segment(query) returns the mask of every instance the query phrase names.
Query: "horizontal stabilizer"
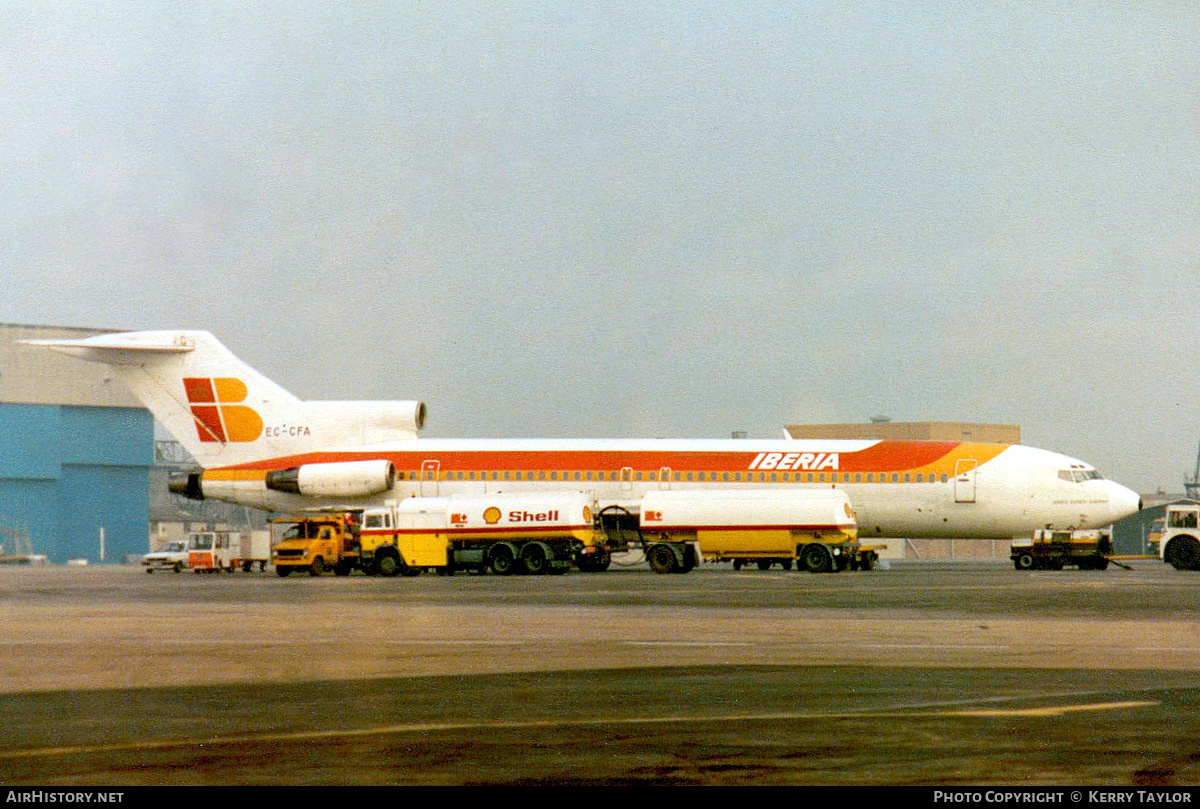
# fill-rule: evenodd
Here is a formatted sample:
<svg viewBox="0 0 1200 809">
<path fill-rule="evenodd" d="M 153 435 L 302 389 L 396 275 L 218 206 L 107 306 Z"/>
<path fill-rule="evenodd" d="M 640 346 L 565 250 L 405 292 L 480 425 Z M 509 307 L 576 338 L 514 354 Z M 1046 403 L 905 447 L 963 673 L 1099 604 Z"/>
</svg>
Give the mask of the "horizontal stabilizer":
<svg viewBox="0 0 1200 809">
<path fill-rule="evenodd" d="M 195 343 L 189 336 L 173 332 L 143 332 L 139 333 L 108 334 L 82 339 L 45 339 L 20 341 L 25 344 L 49 348 L 81 359 L 112 364 L 140 364 L 157 355 L 171 355 L 188 353 L 195 349 Z"/>
</svg>

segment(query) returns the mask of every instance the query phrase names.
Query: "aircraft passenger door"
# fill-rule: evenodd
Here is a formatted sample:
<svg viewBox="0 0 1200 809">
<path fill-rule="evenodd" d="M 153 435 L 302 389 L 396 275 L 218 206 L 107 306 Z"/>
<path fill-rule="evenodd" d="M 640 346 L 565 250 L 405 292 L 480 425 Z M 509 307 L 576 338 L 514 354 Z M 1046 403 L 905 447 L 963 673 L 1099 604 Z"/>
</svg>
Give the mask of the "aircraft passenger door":
<svg viewBox="0 0 1200 809">
<path fill-rule="evenodd" d="M 955 469 L 955 503 L 976 503 L 976 478 L 978 463 L 976 459 L 957 459 Z"/>
<path fill-rule="evenodd" d="M 620 487 L 622 491 L 628 491 L 632 490 L 633 480 L 633 471 L 632 467 L 623 467 L 620 471 Z"/>
<path fill-rule="evenodd" d="M 671 486 L 671 479 L 672 471 L 670 467 L 662 467 L 659 472 L 659 490 L 670 490 Z"/>
<path fill-rule="evenodd" d="M 427 496 L 437 496 L 439 488 L 440 466 L 440 460 L 427 460 L 422 462 L 420 476 L 420 495 L 424 497 Z"/>
</svg>

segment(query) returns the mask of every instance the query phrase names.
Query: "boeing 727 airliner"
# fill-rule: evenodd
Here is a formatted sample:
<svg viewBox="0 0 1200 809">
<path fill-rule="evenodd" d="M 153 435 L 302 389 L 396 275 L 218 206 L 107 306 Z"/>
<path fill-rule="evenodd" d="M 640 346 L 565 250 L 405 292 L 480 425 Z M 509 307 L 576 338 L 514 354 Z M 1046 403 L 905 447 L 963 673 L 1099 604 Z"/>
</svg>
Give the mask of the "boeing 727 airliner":
<svg viewBox="0 0 1200 809">
<path fill-rule="evenodd" d="M 364 508 L 404 498 L 567 491 L 592 493 L 600 507 L 615 505 L 636 513 L 646 493 L 658 490 L 736 491 L 842 489 L 852 502 L 860 537 L 931 538 L 1011 538 L 1039 528 L 1093 528 L 1106 526 L 1140 509 L 1137 493 L 1103 478 L 1091 465 L 1064 455 L 1027 446 L 933 441 L 825 440 L 596 440 L 418 439 L 426 414 L 422 402 L 301 401 L 238 359 L 210 333 L 199 331 L 153 331 L 107 334 L 84 339 L 27 341 L 107 365 L 204 467 L 172 486 L 194 498 L 212 498 L 281 512 L 349 505 Z"/>
</svg>

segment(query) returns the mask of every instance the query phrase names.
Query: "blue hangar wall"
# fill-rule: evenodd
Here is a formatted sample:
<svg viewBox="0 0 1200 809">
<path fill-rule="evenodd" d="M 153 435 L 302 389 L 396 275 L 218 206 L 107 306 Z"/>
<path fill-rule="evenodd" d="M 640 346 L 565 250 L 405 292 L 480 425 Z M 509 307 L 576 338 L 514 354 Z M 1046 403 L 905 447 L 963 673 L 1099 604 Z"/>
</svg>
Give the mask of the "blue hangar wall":
<svg viewBox="0 0 1200 809">
<path fill-rule="evenodd" d="M 150 472 L 153 462 L 154 428 L 151 413 L 137 408 L 48 405 L 0 404 L 0 525 L 29 531 L 34 553 L 46 555 L 51 562 L 61 563 L 71 559 L 86 559 L 91 563 L 124 561 L 125 555 L 146 553 L 149 544 Z M 104 552 L 101 560 L 101 528 L 104 536 Z"/>
</svg>

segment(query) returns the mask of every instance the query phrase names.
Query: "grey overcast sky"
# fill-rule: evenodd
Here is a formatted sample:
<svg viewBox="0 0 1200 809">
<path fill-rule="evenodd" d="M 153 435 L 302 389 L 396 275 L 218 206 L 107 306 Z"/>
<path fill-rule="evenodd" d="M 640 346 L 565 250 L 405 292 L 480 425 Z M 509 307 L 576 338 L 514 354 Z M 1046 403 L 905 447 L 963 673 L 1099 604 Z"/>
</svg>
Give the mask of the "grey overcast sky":
<svg viewBox="0 0 1200 809">
<path fill-rule="evenodd" d="M 560 0 L 553 2 L 260 2 L 2 3 L 0 13 L 0 322 L 134 329 L 203 328 L 302 398 L 421 398 L 430 405 L 429 436 L 527 436 L 778 437 L 784 423 L 862 421 L 881 413 L 896 419 L 1019 423 L 1025 443 L 1074 454 L 1135 489 L 1180 491 L 1200 442 L 1200 238 L 1200 5 L 1193 2 L 734 2 L 674 4 Z"/>
</svg>

